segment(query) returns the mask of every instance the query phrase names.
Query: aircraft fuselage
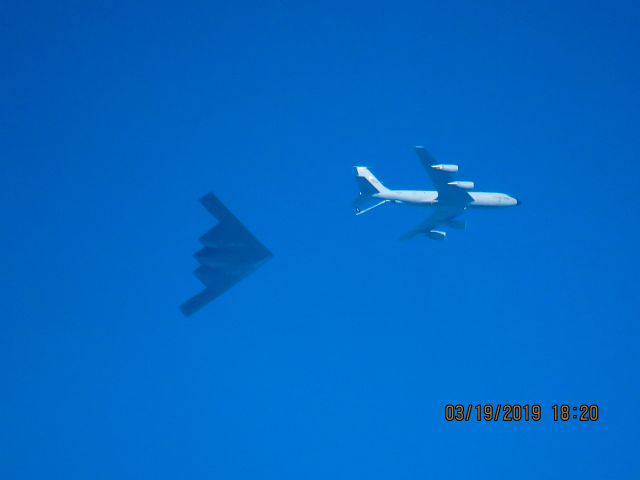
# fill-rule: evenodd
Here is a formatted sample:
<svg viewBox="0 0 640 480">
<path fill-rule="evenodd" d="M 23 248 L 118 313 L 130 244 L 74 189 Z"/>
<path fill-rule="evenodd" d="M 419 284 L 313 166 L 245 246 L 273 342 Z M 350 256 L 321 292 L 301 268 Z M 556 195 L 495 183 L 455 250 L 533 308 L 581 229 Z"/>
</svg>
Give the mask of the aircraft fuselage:
<svg viewBox="0 0 640 480">
<path fill-rule="evenodd" d="M 395 203 L 402 203 L 427 206 L 434 206 L 439 203 L 437 191 L 403 190 L 388 190 L 390 191 L 375 193 L 373 197 L 391 201 Z M 507 194 L 494 192 L 467 192 L 474 200 L 467 205 L 474 207 L 500 207 L 515 206 L 520 203 L 517 199 Z"/>
</svg>

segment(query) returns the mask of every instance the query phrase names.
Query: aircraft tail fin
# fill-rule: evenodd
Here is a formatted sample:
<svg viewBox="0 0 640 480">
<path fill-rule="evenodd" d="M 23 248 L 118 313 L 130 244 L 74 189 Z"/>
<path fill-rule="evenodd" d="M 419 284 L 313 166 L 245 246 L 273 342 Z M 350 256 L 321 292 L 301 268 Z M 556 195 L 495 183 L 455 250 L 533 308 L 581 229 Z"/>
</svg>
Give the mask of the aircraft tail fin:
<svg viewBox="0 0 640 480">
<path fill-rule="evenodd" d="M 388 192 L 389 191 L 371 172 L 367 167 L 357 166 L 356 171 L 357 174 L 356 179 L 360 191 L 360 195 L 372 195 L 378 193 Z"/>
<path fill-rule="evenodd" d="M 359 190 L 359 195 L 354 202 L 354 206 L 356 211 L 356 215 L 361 215 L 371 210 L 388 202 L 390 200 L 381 199 L 376 196 L 376 194 L 385 193 L 389 191 L 371 172 L 367 167 L 357 166 L 356 169 L 357 174 L 356 179 Z"/>
</svg>

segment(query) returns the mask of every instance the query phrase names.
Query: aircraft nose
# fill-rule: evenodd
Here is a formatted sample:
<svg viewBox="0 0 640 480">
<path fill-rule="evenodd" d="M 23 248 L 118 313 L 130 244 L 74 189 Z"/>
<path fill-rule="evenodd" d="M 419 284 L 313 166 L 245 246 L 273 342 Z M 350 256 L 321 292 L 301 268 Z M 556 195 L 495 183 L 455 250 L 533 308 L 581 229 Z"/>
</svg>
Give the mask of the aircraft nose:
<svg viewBox="0 0 640 480">
<path fill-rule="evenodd" d="M 515 202 L 515 206 L 517 206 L 521 205 L 522 202 L 519 199 L 515 198 L 514 197 L 516 204 Z"/>
</svg>

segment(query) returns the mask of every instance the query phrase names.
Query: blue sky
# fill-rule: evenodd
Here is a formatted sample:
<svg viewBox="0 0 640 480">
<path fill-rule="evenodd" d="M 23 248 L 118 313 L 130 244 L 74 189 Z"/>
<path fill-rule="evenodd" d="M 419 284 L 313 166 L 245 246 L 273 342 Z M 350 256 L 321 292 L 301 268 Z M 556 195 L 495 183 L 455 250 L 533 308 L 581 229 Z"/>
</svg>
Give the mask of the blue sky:
<svg viewBox="0 0 640 480">
<path fill-rule="evenodd" d="M 5 478 L 222 478 L 631 478 L 640 475 L 638 456 L 638 241 L 636 196 L 640 94 L 638 7 L 631 2 L 454 2 L 219 3 L 7 2 L 0 4 L 1 97 L 0 124 L 0 288 L 0 477 Z M 350 208 L 356 189 L 351 166 L 365 163 L 391 188 L 430 188 L 411 147 L 423 143 L 441 162 L 461 165 L 460 179 L 475 181 L 478 190 L 503 191 L 523 200 L 521 208 L 468 214 L 468 231 L 452 233 L 445 242 L 397 242 L 398 236 L 423 218 L 424 212 L 391 205 L 357 218 Z M 198 237 L 213 223 L 196 199 L 213 190 L 276 255 L 266 266 L 191 319 L 182 318 L 177 306 L 201 287 L 191 274 Z M 545 417 L 537 424 L 445 423 L 445 403 L 542 403 Z M 602 420 L 591 424 L 552 422 L 552 403 L 599 403 Z"/>
</svg>

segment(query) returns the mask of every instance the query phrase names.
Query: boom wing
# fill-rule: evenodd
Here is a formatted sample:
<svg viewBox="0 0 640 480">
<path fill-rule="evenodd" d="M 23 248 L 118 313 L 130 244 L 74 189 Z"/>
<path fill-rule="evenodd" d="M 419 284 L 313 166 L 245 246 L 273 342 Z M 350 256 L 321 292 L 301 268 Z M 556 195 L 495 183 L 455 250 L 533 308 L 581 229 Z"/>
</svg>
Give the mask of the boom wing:
<svg viewBox="0 0 640 480">
<path fill-rule="evenodd" d="M 220 222 L 207 232 L 199 239 L 203 246 L 194 256 L 200 265 L 193 273 L 205 286 L 205 289 L 181 305 L 180 308 L 184 315 L 190 316 L 223 293 L 264 264 L 267 260 L 271 258 L 272 254 L 226 207 L 213 193 L 208 193 L 199 200 L 205 208 Z"/>
</svg>

